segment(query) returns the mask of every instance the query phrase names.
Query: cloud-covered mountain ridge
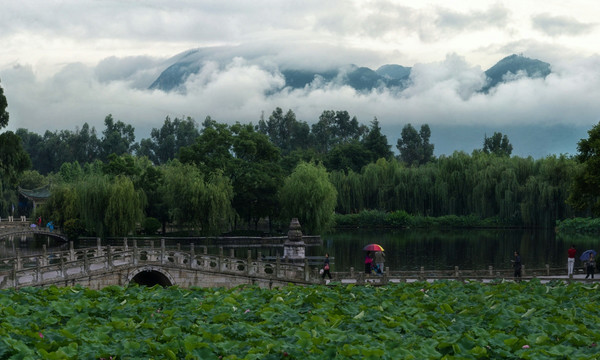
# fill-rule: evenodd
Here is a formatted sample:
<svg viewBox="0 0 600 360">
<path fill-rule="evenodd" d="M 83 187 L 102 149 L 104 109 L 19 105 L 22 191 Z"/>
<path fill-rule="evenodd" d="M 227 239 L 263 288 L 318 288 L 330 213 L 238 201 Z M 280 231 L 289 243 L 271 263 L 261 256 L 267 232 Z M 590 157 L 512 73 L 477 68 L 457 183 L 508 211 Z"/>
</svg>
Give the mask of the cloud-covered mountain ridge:
<svg viewBox="0 0 600 360">
<path fill-rule="evenodd" d="M 375 70 L 351 64 L 327 70 L 313 70 L 288 67 L 279 71 L 285 80 L 285 86 L 294 89 L 301 89 L 317 81 L 322 85 L 331 84 L 342 86 L 349 86 L 360 92 L 381 88 L 392 89 L 401 91 L 411 86 L 411 72 L 412 68 L 396 64 L 383 65 Z M 551 72 L 551 64 L 538 60 L 514 54 L 502 59 L 484 72 L 486 80 L 480 91 L 486 93 L 500 84 L 512 81 L 524 77 L 535 78 L 548 76 Z M 148 88 L 152 90 L 161 90 L 165 92 L 177 91 L 185 92 L 185 83 L 191 76 L 200 73 L 208 61 L 200 49 L 185 52 L 174 57 L 166 63 L 170 64 Z"/>
</svg>

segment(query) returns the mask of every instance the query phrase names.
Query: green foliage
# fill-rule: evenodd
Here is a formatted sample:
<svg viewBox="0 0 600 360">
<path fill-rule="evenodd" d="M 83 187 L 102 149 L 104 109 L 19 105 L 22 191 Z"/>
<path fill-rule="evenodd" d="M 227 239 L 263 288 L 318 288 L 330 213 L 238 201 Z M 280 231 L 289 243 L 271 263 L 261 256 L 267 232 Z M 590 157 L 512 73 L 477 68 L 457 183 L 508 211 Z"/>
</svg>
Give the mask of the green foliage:
<svg viewBox="0 0 600 360">
<path fill-rule="evenodd" d="M 82 222 L 78 219 L 67 219 L 63 224 L 61 228 L 64 234 L 71 240 L 77 240 L 80 236 L 85 234 L 85 228 Z"/>
<path fill-rule="evenodd" d="M 85 227 L 100 237 L 108 236 L 105 221 L 106 217 L 105 212 L 108 206 L 110 190 L 110 182 L 108 177 L 103 175 L 91 175 L 74 185 L 74 190 L 77 195 L 78 203 L 78 210 L 79 216 Z"/>
<path fill-rule="evenodd" d="M 369 128 L 367 134 L 363 138 L 362 142 L 364 146 L 371 154 L 371 163 L 381 158 L 384 158 L 387 159 L 394 155 L 390 149 L 391 147 L 388 143 L 387 137 L 381 133 L 381 129 L 379 125 L 379 121 L 375 118 L 374 118 Z"/>
<path fill-rule="evenodd" d="M 433 155 L 434 145 L 429 143 L 431 132 L 429 126 L 426 124 L 422 125 L 419 133 L 410 123 L 403 127 L 401 134 L 401 138 L 397 139 L 397 148 L 400 154 L 399 159 L 410 166 L 414 166 L 426 164 L 433 159 Z"/>
<path fill-rule="evenodd" d="M 9 114 L 6 110 L 8 103 L 6 98 L 4 94 L 4 90 L 1 85 L 0 88 L 0 129 L 1 129 L 7 126 L 9 121 Z"/>
<path fill-rule="evenodd" d="M 100 156 L 101 160 L 106 160 L 112 154 L 120 155 L 133 153 L 131 152 L 137 147 L 134 146 L 135 138 L 134 134 L 135 130 L 132 126 L 121 121 L 115 121 L 110 113 L 104 120 L 105 128 L 101 142 L 101 152 Z"/>
<path fill-rule="evenodd" d="M 79 195 L 74 185 L 62 184 L 51 186 L 51 194 L 49 199 L 39 209 L 39 215 L 46 219 L 52 219 L 55 223 L 55 224 L 64 229 L 66 225 L 66 221 L 70 219 L 78 219 L 80 215 L 80 200 Z M 85 228 L 83 224 L 80 225 Z"/>
<path fill-rule="evenodd" d="M 113 357 L 119 359 L 183 358 L 264 359 L 321 359 L 326 358 L 369 359 L 500 358 L 528 359 L 557 358 L 589 359 L 597 357 L 597 345 L 600 340 L 600 319 L 595 305 L 600 298 L 597 289 L 586 284 L 541 283 L 537 281 L 523 282 L 500 282 L 490 285 L 475 282 L 437 281 L 395 284 L 380 287 L 362 286 L 287 286 L 271 290 L 250 286 L 228 289 L 119 287 L 114 286 L 98 291 L 77 287 L 26 288 L 0 291 L 0 354 L 3 358 L 92 359 Z"/>
<path fill-rule="evenodd" d="M 137 154 L 140 156 L 147 156 L 153 163 L 157 165 L 166 163 L 170 160 L 175 159 L 176 155 L 180 148 L 193 145 L 196 139 L 199 135 L 198 127 L 195 121 L 189 117 L 182 119 L 176 118 L 172 120 L 167 116 L 161 129 L 153 128 L 150 139 L 142 139 L 140 143 L 140 149 Z"/>
<path fill-rule="evenodd" d="M 58 171 L 64 163 L 72 163 L 77 162 L 82 165 L 88 163 L 98 160 L 101 154 L 101 141 L 97 136 L 94 128 L 85 123 L 81 129 L 77 128 L 73 131 L 64 130 L 52 132 L 46 130 L 43 136 L 21 128 L 16 131 L 17 135 L 22 139 L 24 148 L 31 157 L 33 168 L 43 174 L 47 174 Z"/>
<path fill-rule="evenodd" d="M 161 222 L 157 219 L 152 217 L 148 217 L 146 218 L 145 218 L 142 224 L 142 227 L 145 234 L 149 235 L 153 235 L 157 233 L 157 232 L 161 227 Z"/>
<path fill-rule="evenodd" d="M 359 123 L 356 117 L 350 118 L 348 111 L 341 111 L 325 110 L 319 117 L 319 121 L 310 128 L 314 137 L 315 147 L 319 152 L 326 153 L 330 151 L 334 146 L 355 140 L 359 140 L 367 131 L 367 127 Z"/>
<path fill-rule="evenodd" d="M 556 226 L 557 232 L 562 233 L 598 234 L 600 234 L 600 218 L 571 218 L 557 221 Z"/>
<path fill-rule="evenodd" d="M 580 210 L 591 209 L 592 213 L 597 216 L 600 215 L 600 122 L 587 132 L 589 136 L 587 139 L 581 139 L 578 144 L 578 153 L 576 159 L 582 166 L 580 170 L 576 172 L 571 188 L 571 192 L 567 202 L 575 208 Z"/>
<path fill-rule="evenodd" d="M 334 146 L 328 153 L 325 158 L 324 164 L 328 170 L 333 171 L 339 170 L 344 171 L 353 170 L 351 171 L 360 172 L 362 168 L 372 161 L 373 155 L 362 143 L 357 140 L 352 141 Z"/>
<path fill-rule="evenodd" d="M 448 228 L 469 228 L 506 226 L 510 224 L 501 224 L 496 218 L 482 219 L 474 215 L 459 216 L 455 215 L 450 215 L 437 217 L 413 216 L 402 210 L 392 212 L 388 212 L 373 210 L 365 210 L 355 214 L 349 214 L 345 215 L 339 214 L 335 214 L 335 222 L 337 227 L 384 228 L 408 228 L 412 227 L 425 228 L 443 227 Z"/>
<path fill-rule="evenodd" d="M 262 218 L 273 218 L 278 210 L 277 193 L 283 182 L 283 171 L 279 163 L 280 156 L 279 149 L 272 144 L 264 134 L 255 131 L 251 125 L 244 125 L 236 124 L 231 128 L 234 135 L 233 142 L 233 149 L 235 157 L 232 161 L 234 171 L 230 175 L 234 191 L 233 206 L 241 218 L 256 224 Z"/>
<path fill-rule="evenodd" d="M 19 187 L 31 190 L 39 188 L 44 186 L 48 184 L 47 178 L 35 170 L 25 170 L 19 177 Z"/>
<path fill-rule="evenodd" d="M 282 154 L 287 155 L 293 151 L 302 149 L 306 149 L 312 145 L 313 141 L 310 132 L 310 128 L 306 122 L 298 121 L 293 111 L 289 110 L 284 116 L 282 108 L 277 107 L 272 113 L 267 121 L 261 118 L 257 127 L 258 131 L 268 136 L 271 142 L 281 150 Z"/>
<path fill-rule="evenodd" d="M 0 134 L 0 179 L 2 180 L 5 187 L 10 186 L 15 186 L 21 173 L 30 168 L 31 164 L 30 158 L 23 148 L 21 139 L 10 130 Z"/>
<path fill-rule="evenodd" d="M 535 161 L 531 158 L 502 157 L 476 152 L 471 156 L 461 152 L 456 152 L 450 157 L 443 156 L 423 166 L 407 167 L 395 160 L 381 159 L 364 167 L 361 173 L 351 172 L 332 172 L 330 178 L 338 192 L 337 213 L 350 214 L 372 209 L 388 212 L 403 210 L 410 214 L 436 218 L 451 215 L 462 217 L 474 214 L 480 219 L 495 218 L 499 224 L 518 226 L 553 227 L 557 220 L 567 218 L 576 214 L 566 203 L 569 185 L 579 166 L 573 159 L 562 156 L 558 157 L 552 156 Z"/>
<path fill-rule="evenodd" d="M 209 174 L 205 181 L 205 174 L 201 173 L 195 166 L 174 161 L 166 165 L 164 180 L 160 187 L 159 192 L 164 199 L 171 212 L 172 218 L 180 224 L 195 227 L 204 234 L 218 234 L 230 224 L 233 217 L 233 211 L 231 205 L 233 197 L 233 190 L 230 179 L 219 173 Z"/>
<path fill-rule="evenodd" d="M 142 221 L 143 215 L 143 197 L 142 193 L 134 188 L 132 181 L 128 177 L 122 176 L 117 176 L 107 190 L 106 207 L 104 213 L 104 226 L 109 236 L 125 236 L 135 233 L 137 223 Z"/>
<path fill-rule="evenodd" d="M 508 139 L 507 135 L 503 135 L 499 132 L 494 132 L 493 136 L 491 137 L 484 136 L 484 145 L 482 151 L 487 154 L 493 154 L 499 156 L 510 156 L 512 152 L 513 148 Z"/>
<path fill-rule="evenodd" d="M 318 234 L 326 230 L 333 225 L 333 217 L 337 194 L 335 189 L 329 180 L 327 172 L 323 166 L 310 163 L 300 163 L 290 176 L 286 178 L 283 186 L 280 192 L 279 197 L 282 208 L 281 216 L 283 220 L 294 218 L 298 218 L 302 227 L 303 232 L 311 234 Z"/>
</svg>

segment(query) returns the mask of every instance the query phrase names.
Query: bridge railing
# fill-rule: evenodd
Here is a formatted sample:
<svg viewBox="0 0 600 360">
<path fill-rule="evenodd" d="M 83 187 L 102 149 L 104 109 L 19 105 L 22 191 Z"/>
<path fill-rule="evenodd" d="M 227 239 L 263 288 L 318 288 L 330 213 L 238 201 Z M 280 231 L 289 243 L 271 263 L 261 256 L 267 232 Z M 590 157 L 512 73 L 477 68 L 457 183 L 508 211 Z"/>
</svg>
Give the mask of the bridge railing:
<svg viewBox="0 0 600 360">
<path fill-rule="evenodd" d="M 223 247 L 219 248 L 219 255 L 207 254 L 207 248 L 203 246 L 200 253 L 196 253 L 193 243 L 188 251 L 182 251 L 179 246 L 175 249 L 166 249 L 163 238 L 160 247 L 155 247 L 153 242 L 147 247 L 138 247 L 135 239 L 132 248 L 125 239 L 123 246 L 101 246 L 100 239 L 96 247 L 74 249 L 72 241 L 68 250 L 48 253 L 44 245 L 42 254 L 23 256 L 19 254 L 14 258 L 0 259 L 0 288 L 42 285 L 80 277 L 85 277 L 131 267 L 135 267 L 146 264 L 158 264 L 165 267 L 171 267 L 191 269 L 198 271 L 216 272 L 227 275 L 263 278 L 282 279 L 298 282 L 317 282 L 317 272 L 309 267 L 307 260 L 300 263 L 290 263 L 278 259 L 274 262 L 265 262 L 260 259 L 252 259 L 250 250 L 246 259 L 235 258 L 232 248 L 229 256 L 223 255 Z"/>
<path fill-rule="evenodd" d="M 251 250 L 246 258 L 235 258 L 233 248 L 227 256 L 220 247 L 218 254 L 208 254 L 206 245 L 196 248 L 192 243 L 189 250 L 182 250 L 179 245 L 173 249 L 167 249 L 163 238 L 159 247 L 154 247 L 154 241 L 143 247 L 138 247 L 136 240 L 131 247 L 125 238 L 122 246 L 102 246 L 99 239 L 96 247 L 74 249 L 72 241 L 68 250 L 48 253 L 44 245 L 42 254 L 22 256 L 0 260 L 0 288 L 30 286 L 36 286 L 62 282 L 66 280 L 92 276 L 148 264 L 166 267 L 208 272 L 249 278 L 276 279 L 305 284 L 324 283 L 318 272 L 318 267 L 310 267 L 308 259 L 300 262 L 292 262 L 277 258 L 273 261 L 264 261 L 260 253 L 256 259 L 251 257 Z M 438 279 L 470 280 L 511 279 L 513 275 L 512 270 L 491 268 L 475 270 L 454 269 L 432 270 L 422 267 L 411 271 L 390 271 L 388 267 L 382 276 L 372 274 L 368 275 L 351 267 L 350 272 L 332 272 L 333 281 L 344 283 L 369 284 L 379 285 L 396 282 Z M 529 279 L 534 277 L 544 279 L 565 278 L 566 269 L 551 269 L 547 264 L 545 268 L 535 269 L 522 268 L 522 279 Z M 584 279 L 568 279 L 576 282 Z"/>
</svg>

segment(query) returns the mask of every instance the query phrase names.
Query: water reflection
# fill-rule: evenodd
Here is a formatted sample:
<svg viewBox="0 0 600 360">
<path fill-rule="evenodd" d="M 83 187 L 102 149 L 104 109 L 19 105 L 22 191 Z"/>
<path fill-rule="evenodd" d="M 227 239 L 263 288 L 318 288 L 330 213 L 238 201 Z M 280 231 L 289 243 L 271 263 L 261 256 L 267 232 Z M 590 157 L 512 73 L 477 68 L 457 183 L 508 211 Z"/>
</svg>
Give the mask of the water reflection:
<svg viewBox="0 0 600 360">
<path fill-rule="evenodd" d="M 11 236 L 0 239 L 0 258 L 7 258 L 16 256 L 17 250 L 22 256 L 27 256 L 41 254 L 43 251 L 43 247 L 45 244 L 48 251 L 58 251 L 68 249 L 68 244 L 61 240 L 54 237 L 39 235 L 21 235 L 17 236 Z"/>
<path fill-rule="evenodd" d="M 574 243 L 580 255 L 586 249 L 600 250 L 600 241 L 597 237 L 583 236 L 562 237 L 556 235 L 551 229 L 531 230 L 516 229 L 468 230 L 433 230 L 411 229 L 409 230 L 362 230 L 340 231 L 322 236 L 323 245 L 306 247 L 306 256 L 323 256 L 327 251 L 333 259 L 333 271 L 348 271 L 352 266 L 357 271 L 362 271 L 364 255 L 362 248 L 368 243 L 378 243 L 384 247 L 386 255 L 386 265 L 392 270 L 415 270 L 423 266 L 427 269 L 453 269 L 455 265 L 463 269 L 487 269 L 489 265 L 499 269 L 511 269 L 510 261 L 515 250 L 520 251 L 525 268 L 543 268 L 547 263 L 552 267 L 566 267 L 567 248 Z M 34 237 L 7 239 L 0 239 L 0 258 L 14 256 L 17 248 L 23 254 L 31 255 L 42 252 L 42 245 L 46 245 L 48 251 L 68 249 L 68 244 L 56 239 L 38 235 Z M 232 248 L 236 257 L 246 258 L 249 250 L 252 258 L 256 258 L 259 253 L 263 256 L 271 257 L 283 255 L 283 246 L 239 247 Z M 220 245 L 215 240 L 195 240 L 196 252 L 201 254 L 205 245 L 209 254 L 217 254 Z M 189 249 L 190 239 L 172 239 L 166 238 L 167 247 L 174 247 L 179 243 L 182 249 Z M 93 247 L 97 245 L 96 239 L 84 239 L 74 242 L 74 248 Z M 102 240 L 102 245 L 123 245 L 123 239 Z M 150 240 L 137 240 L 139 246 L 150 246 Z M 160 239 L 154 239 L 154 247 L 160 247 Z M 224 255 L 230 255 L 230 249 L 224 246 Z M 581 262 L 577 261 L 576 266 L 582 266 Z M 132 246 L 133 242 L 129 240 L 128 245 Z"/>
</svg>

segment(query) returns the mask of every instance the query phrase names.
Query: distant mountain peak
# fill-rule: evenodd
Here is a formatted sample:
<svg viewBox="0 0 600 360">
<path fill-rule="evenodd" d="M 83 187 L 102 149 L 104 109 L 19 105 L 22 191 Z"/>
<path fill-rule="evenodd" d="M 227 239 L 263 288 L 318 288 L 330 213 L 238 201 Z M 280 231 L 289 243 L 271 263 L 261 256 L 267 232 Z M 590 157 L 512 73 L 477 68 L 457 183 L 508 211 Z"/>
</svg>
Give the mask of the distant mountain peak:
<svg viewBox="0 0 600 360">
<path fill-rule="evenodd" d="M 511 74 L 515 75 L 522 71 L 527 77 L 534 78 L 544 78 L 551 73 L 551 68 L 550 64 L 536 59 L 532 59 L 519 55 L 513 54 L 504 58 L 487 70 L 485 72 L 488 81 L 481 91 L 486 92 L 500 83 L 505 82 L 507 74 Z"/>
<path fill-rule="evenodd" d="M 361 67 L 354 64 L 350 64 L 324 71 L 315 71 L 304 69 L 287 68 L 280 71 L 285 79 L 285 86 L 294 89 L 303 88 L 312 83 L 316 79 L 325 84 L 335 82 L 336 84 L 349 86 L 358 91 L 369 91 L 379 88 L 393 88 L 402 90 L 410 86 L 411 67 L 394 64 L 386 64 L 375 70 L 365 67 Z M 192 49 L 175 56 L 169 62 L 166 68 L 150 86 L 149 89 L 158 89 L 166 92 L 175 91 L 185 91 L 185 83 L 190 76 L 200 72 L 206 59 L 207 52 L 200 49 Z M 492 88 L 502 83 L 514 80 L 514 76 L 521 75 L 531 78 L 545 77 L 551 72 L 549 64 L 540 60 L 527 58 L 522 55 L 513 54 L 504 58 L 484 72 L 487 79 L 486 85 L 480 90 L 486 94 Z"/>
</svg>

